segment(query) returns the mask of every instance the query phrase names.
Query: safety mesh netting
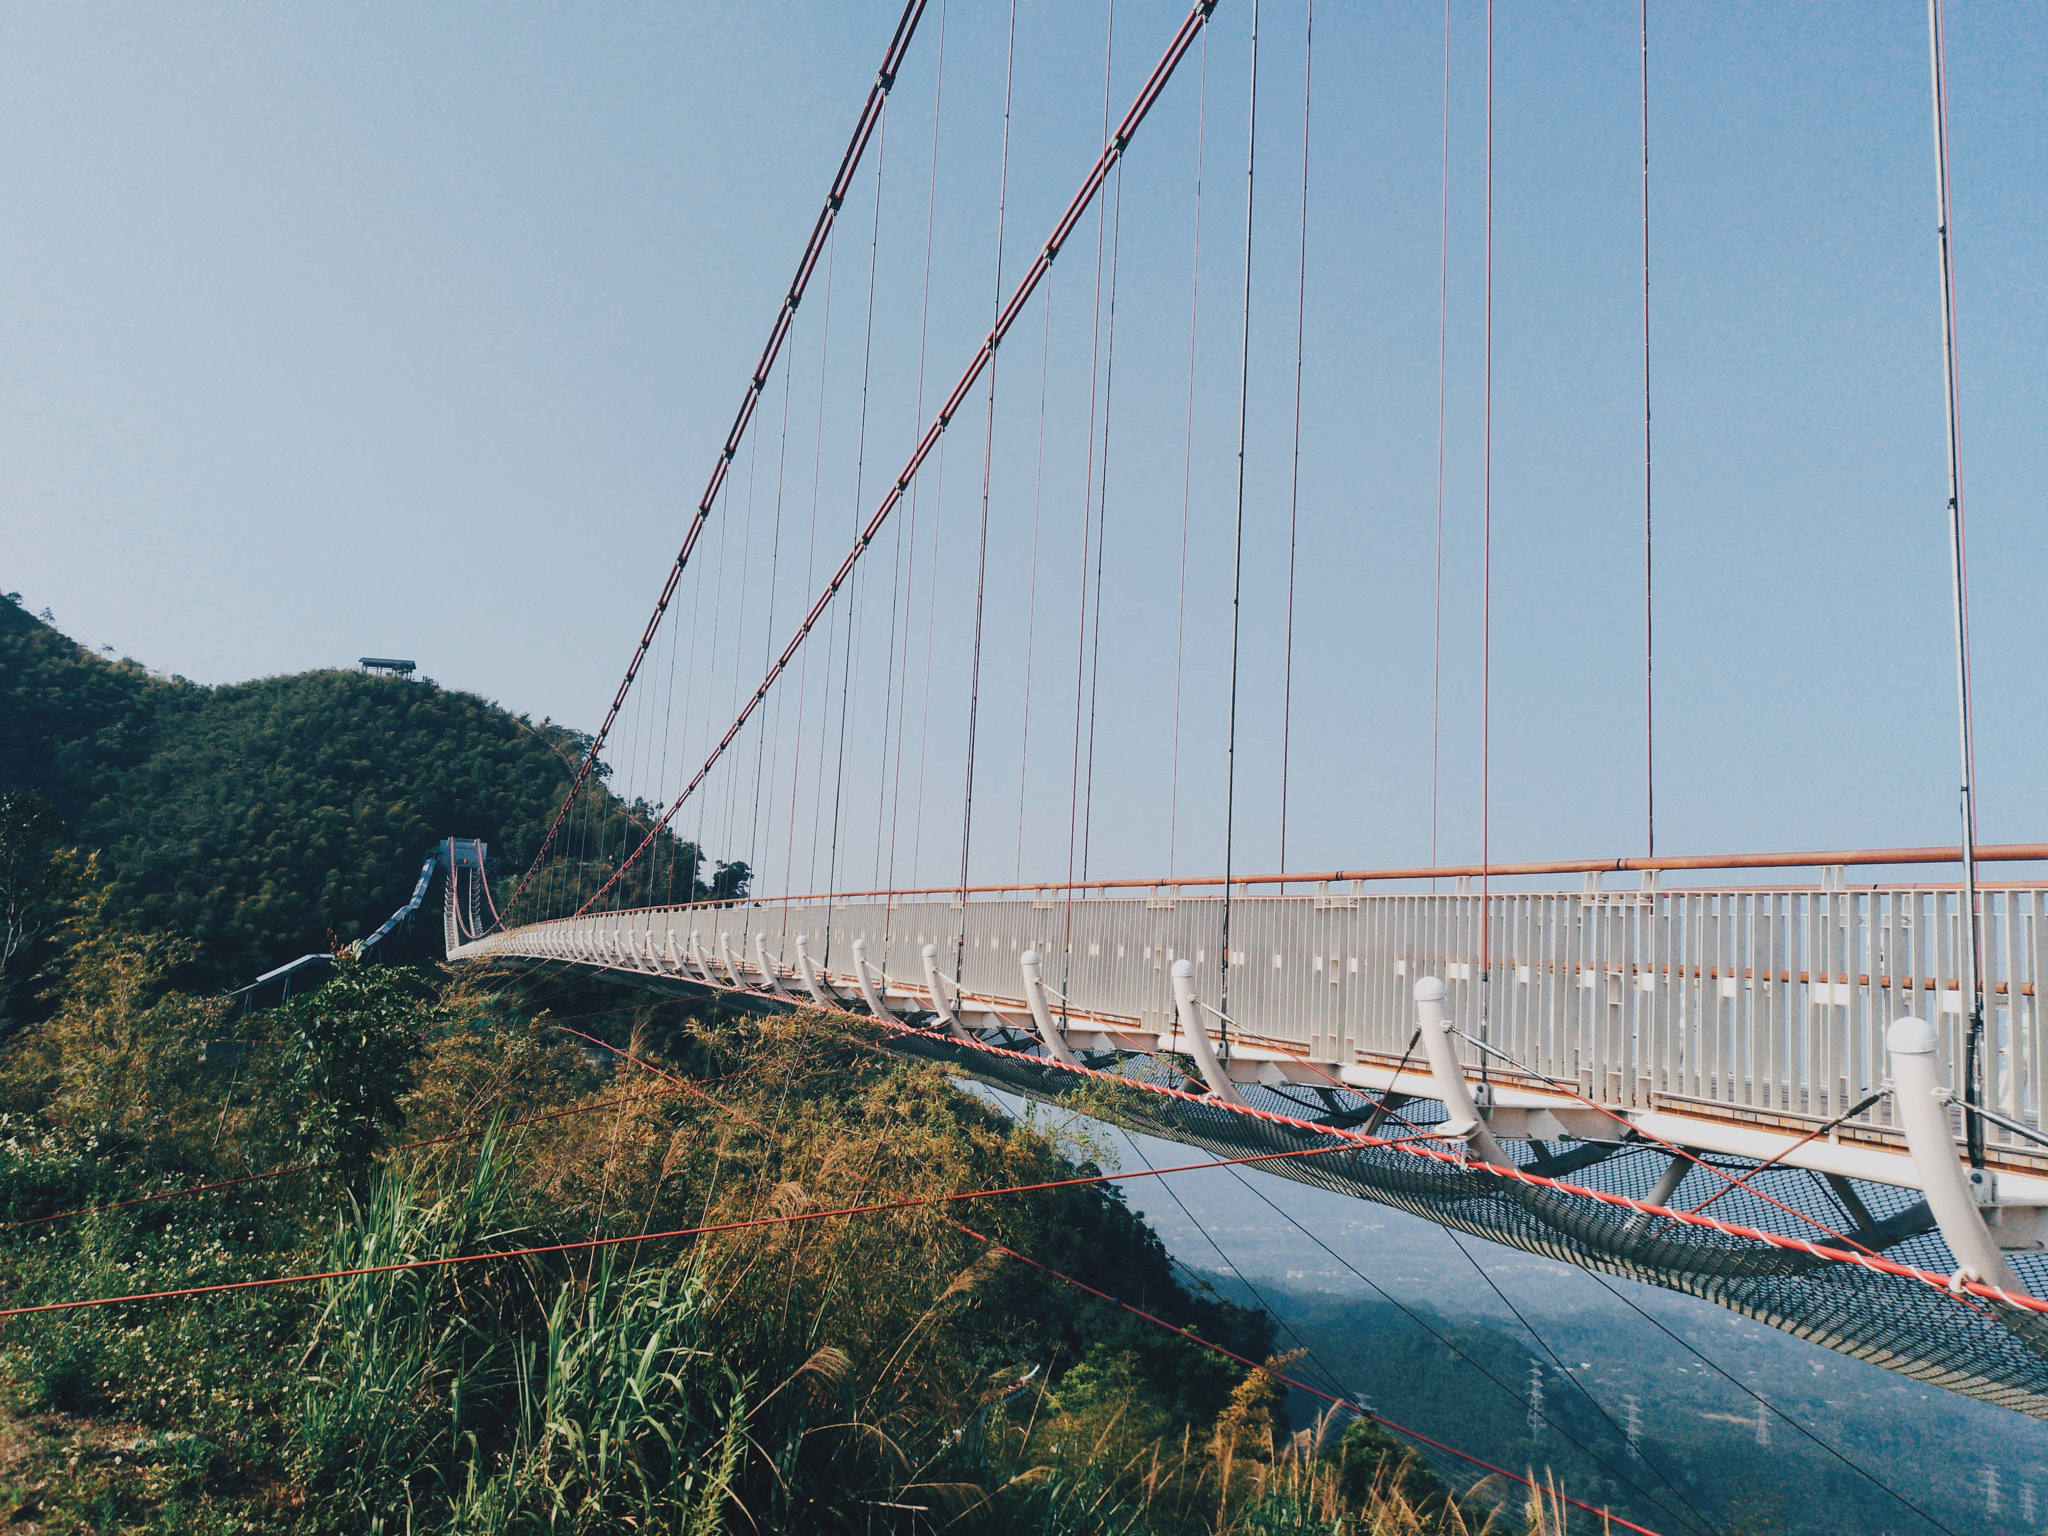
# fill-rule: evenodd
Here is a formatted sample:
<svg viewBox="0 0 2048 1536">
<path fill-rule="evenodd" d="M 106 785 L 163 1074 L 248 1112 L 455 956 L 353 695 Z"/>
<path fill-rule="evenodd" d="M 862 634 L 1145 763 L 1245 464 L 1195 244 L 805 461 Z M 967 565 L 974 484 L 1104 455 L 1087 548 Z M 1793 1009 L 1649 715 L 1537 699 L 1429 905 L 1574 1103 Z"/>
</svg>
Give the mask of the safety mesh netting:
<svg viewBox="0 0 2048 1536">
<path fill-rule="evenodd" d="M 1392 1206 L 1458 1231 L 1572 1264 L 1694 1295 L 1838 1352 L 2039 1418 L 2048 1418 L 2048 1317 L 1979 1298 L 1957 1296 L 1918 1280 L 1645 1214 L 1387 1146 L 1355 1147 L 1251 1166 L 1304 1184 Z M 1701 1160 L 1748 1185 L 1733 1189 L 1706 1167 L 1692 1167 L 1665 1206 L 1687 1211 L 1721 1190 L 1707 1212 L 1728 1224 L 1823 1244 L 1831 1232 L 1857 1236 L 1898 1263 L 1940 1275 L 1954 1270 L 1948 1248 L 1932 1229 L 1893 1241 L 1874 1234 L 1915 1227 L 1916 1192 L 1859 1179 L 1837 1188 L 1807 1170 L 1710 1155 Z M 900 1036 L 895 1047 L 1001 1089 L 1073 1108 L 1134 1130 L 1232 1157 L 1327 1146 L 1326 1135 L 1187 1097 L 1145 1092 L 1017 1054 L 987 1053 L 922 1034 Z M 1602 1159 L 1561 1172 L 1540 1143 L 1510 1142 L 1505 1148 L 1523 1167 L 1587 1188 L 1648 1201 L 1672 1154 L 1654 1143 L 1620 1143 Z M 1373 1107 L 1365 1097 L 1326 1091 L 1314 1105 L 1280 1090 L 1251 1085 L 1239 1089 L 1251 1107 L 1294 1118 L 1357 1125 Z M 1374 1133 L 1394 1140 L 1443 1121 L 1440 1103 L 1412 1099 Z M 1158 1057 L 1101 1063 L 1132 1079 L 1179 1083 L 1170 1064 Z M 2012 1254 L 2013 1267 L 2034 1295 L 2048 1294 L 2048 1255 Z"/>
</svg>

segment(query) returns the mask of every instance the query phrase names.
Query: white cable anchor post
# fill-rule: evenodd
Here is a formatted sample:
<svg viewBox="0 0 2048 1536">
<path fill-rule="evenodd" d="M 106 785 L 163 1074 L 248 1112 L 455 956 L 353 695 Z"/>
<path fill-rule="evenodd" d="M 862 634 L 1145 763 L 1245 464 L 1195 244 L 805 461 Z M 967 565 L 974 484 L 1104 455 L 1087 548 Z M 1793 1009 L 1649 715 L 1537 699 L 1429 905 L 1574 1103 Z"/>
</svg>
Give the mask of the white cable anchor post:
<svg viewBox="0 0 2048 1536">
<path fill-rule="evenodd" d="M 894 1014 L 884 1006 L 876 989 L 866 958 L 866 939 L 855 939 L 852 945 L 855 975 L 862 999 L 873 1017 L 886 1020 L 895 1018 Z"/>
<path fill-rule="evenodd" d="M 727 932 L 721 932 L 719 939 L 720 954 L 732 985 L 736 989 L 745 989 L 745 984 L 740 975 L 739 963 L 732 950 L 731 935 Z"/>
<path fill-rule="evenodd" d="M 953 1002 L 948 1002 L 946 993 L 947 979 L 940 974 L 937 963 L 939 950 L 936 945 L 927 943 L 922 950 L 922 960 L 925 979 L 935 1012 L 939 1015 L 949 1035 L 963 1043 L 972 1043 L 960 1019 L 957 1006 L 958 988 L 954 988 L 955 998 Z"/>
<path fill-rule="evenodd" d="M 712 971 L 702 946 L 702 937 L 700 932 L 692 931 L 689 940 L 689 956 L 703 982 L 708 985 L 715 987 L 719 985 Z"/>
<path fill-rule="evenodd" d="M 808 952 L 808 941 L 806 935 L 799 933 L 794 939 L 797 961 L 797 967 L 806 988 L 819 1007 L 830 1010 L 838 1010 L 840 1006 L 836 993 L 829 992 L 821 982 Z"/>
<path fill-rule="evenodd" d="M 1928 1206 L 1963 1278 L 1974 1278 L 1997 1287 L 2020 1292 L 2025 1290 L 1983 1220 L 1970 1178 L 1990 1178 L 1985 1170 L 1966 1171 L 1956 1152 L 1947 1107 L 1951 1094 L 1937 1080 L 1937 1032 L 1930 1023 L 1908 1015 L 1891 1024 L 1887 1032 L 1895 1108 Z"/>
<path fill-rule="evenodd" d="M 1171 969 L 1172 985 L 1181 1032 L 1215 1098 L 1230 1105 L 1242 1107 L 1244 1102 L 1218 1060 L 1201 1017 L 1201 1007 L 1195 991 L 1193 962 L 1184 958 L 1174 961 Z"/>
<path fill-rule="evenodd" d="M 1063 1065 L 1078 1068 L 1083 1066 L 1068 1045 L 1060 1028 L 1050 1014 L 1041 969 L 1041 957 L 1034 948 L 1022 952 L 1019 958 L 1027 1002 L 1036 1026 L 1049 1053 Z"/>
<path fill-rule="evenodd" d="M 1413 989 L 1421 1034 L 1430 1063 L 1433 1083 L 1450 1119 L 1435 1129 L 1435 1134 L 1445 1139 L 1461 1141 L 1478 1160 L 1497 1167 L 1510 1168 L 1515 1166 L 1502 1150 L 1480 1114 L 1457 1057 L 1445 1003 L 1446 990 L 1442 979 L 1432 976 L 1418 977 Z"/>
<path fill-rule="evenodd" d="M 765 935 L 757 930 L 754 936 L 754 950 L 756 967 L 774 994 L 786 1000 L 795 1001 L 786 989 L 777 967 L 771 964 L 765 946 Z"/>
<path fill-rule="evenodd" d="M 665 960 L 668 967 L 672 972 L 681 972 L 682 965 L 677 946 L 677 936 L 673 927 L 669 927 L 666 932 Z"/>
</svg>

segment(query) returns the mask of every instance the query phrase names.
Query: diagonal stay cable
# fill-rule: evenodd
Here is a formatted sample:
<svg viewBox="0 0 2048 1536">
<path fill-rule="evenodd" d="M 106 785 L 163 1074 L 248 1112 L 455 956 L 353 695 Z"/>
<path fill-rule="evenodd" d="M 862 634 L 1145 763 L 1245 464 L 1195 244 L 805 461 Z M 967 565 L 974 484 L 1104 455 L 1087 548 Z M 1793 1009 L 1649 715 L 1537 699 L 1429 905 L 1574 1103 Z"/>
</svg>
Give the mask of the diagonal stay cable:
<svg viewBox="0 0 2048 1536">
<path fill-rule="evenodd" d="M 926 7 L 927 0 L 907 0 L 791 283 L 778 309 L 769 336 L 658 599 L 601 726 L 591 742 L 562 804 L 529 866 L 508 900 L 509 907 L 540 867 L 584 785 L 588 781 L 656 635 L 781 352 L 810 279 L 830 237 L 837 216 L 870 141 L 879 126 L 886 101 Z"/>
<path fill-rule="evenodd" d="M 1451 1353 L 1518 1405 L 1524 1400 L 1517 1388 L 1502 1380 L 1450 1336 L 1438 1330 L 1413 1309 L 1338 1252 L 1311 1229 L 1235 1169 L 1230 1170 L 1236 1181 L 1328 1256 Z M 1587 1445 L 1579 1444 L 1579 1449 L 1617 1481 L 1632 1488 L 1663 1508 L 1661 1502 L 1634 1483 L 1625 1473 Z M 1539 1409 L 1541 1420 L 1568 1443 L 1576 1443 L 1567 1427 Z"/>
<path fill-rule="evenodd" d="M 1544 1075 L 1485 1040 L 1459 1029 L 1454 1032 L 1483 1053 L 1505 1062 L 1515 1070 L 1567 1096 L 1627 1128 L 1643 1141 L 1654 1143 L 1713 1174 L 1724 1182 L 1723 1195 L 1735 1187 L 1817 1229 L 1829 1238 L 1875 1258 L 1875 1251 L 1810 1215 L 1791 1206 L 1746 1182 L 1813 1138 L 1813 1134 L 1800 1139 L 1768 1161 L 1739 1177 L 1698 1156 L 1691 1150 L 1643 1128 L 1610 1107 L 1598 1103 L 1567 1082 Z M 1693 1215 L 1712 1203 L 1710 1199 L 1686 1214 Z M 1877 1096 L 1872 1097 L 1850 1114 L 1868 1107 Z M 1823 1126 L 1817 1135 L 1833 1127 Z"/>
<path fill-rule="evenodd" d="M 1327 1384 L 1340 1388 L 1342 1384 L 1334 1372 L 1308 1342 L 1301 1337 L 1291 1324 L 1266 1298 L 1257 1286 L 1225 1250 L 1219 1240 L 1189 1209 L 1169 1179 L 1161 1179 L 1160 1184 L 1182 1214 L 1201 1236 L 1227 1271 L 1252 1297 L 1258 1306 L 1273 1318 L 1321 1375 Z M 1153 1166 L 1135 1137 L 1127 1128 L 1117 1127 L 1132 1151 L 1149 1170 Z"/>
<path fill-rule="evenodd" d="M 1594 1395 L 1588 1385 L 1568 1368 L 1555 1350 L 1524 1313 L 1495 1281 L 1450 1226 L 1441 1229 L 1495 1296 L 1515 1318 L 1519 1325 L 1550 1359 L 1552 1364 L 1618 1437 L 1626 1441 L 1629 1435 Z M 1715 1529 L 1711 1521 L 1661 1467 L 1638 1447 L 1635 1454 L 1690 1512 L 1691 1520 L 1710 1531 Z M 1623 1478 L 1629 1485 L 1647 1497 L 1667 1514 L 1678 1515 L 1653 1493 L 1643 1489 L 1631 1479 Z"/>
<path fill-rule="evenodd" d="M 1584 1268 L 1585 1272 L 1613 1296 L 1713 1371 L 1811 1442 L 1947 1536 L 1958 1536 L 1955 1532 L 1861 1464 L 1811 1430 L 1735 1376 L 1709 1355 L 1648 1311 L 1596 1270 Z"/>
<path fill-rule="evenodd" d="M 627 872 L 708 776 L 812 632 L 937 445 L 1063 248 L 1208 20 L 1218 0 L 1197 0 L 1091 169 L 1051 235 L 1003 307 L 992 327 L 877 509 L 775 663 L 700 768 L 618 870 L 576 912 L 585 913 Z"/>
<path fill-rule="evenodd" d="M 189 1298 L 380 1274 L 443 1268 L 479 1262 L 595 1250 L 672 1239 L 767 1228 L 894 1211 L 912 1210 L 1007 1196 L 1257 1162 L 1322 1155 L 1342 1148 L 1330 1146 L 1265 1153 L 1146 1171 L 1099 1172 L 1062 1179 L 928 1196 L 908 1197 L 771 1217 L 752 1218 L 662 1231 L 563 1242 L 315 1272 L 301 1273 L 113 1296 L 77 1298 L 0 1309 L 0 1319 L 112 1305 Z"/>
<path fill-rule="evenodd" d="M 1534 1481 L 1434 1439 L 1360 1406 L 1359 1401 L 1334 1395 L 1169 1322 L 955 1221 L 954 1227 L 1014 1259 L 1212 1351 L 1262 1373 L 1275 1382 L 1303 1391 L 1399 1434 L 1505 1478 L 1532 1491 L 1545 1492 Z M 1648 1536 L 1657 1536 L 1650 1529 L 1552 1489 L 1549 1495 L 1599 1518 L 1607 1525 Z"/>
<path fill-rule="evenodd" d="M 1106 1080 L 1143 1092 L 1305 1132 L 1338 1138 L 1359 1149 L 1396 1149 L 1409 1155 L 1527 1187 L 1551 1190 L 1602 1206 L 1621 1209 L 1791 1253 L 1917 1282 L 1988 1316 L 1971 1298 L 1979 1298 L 2029 1313 L 2048 1314 L 2048 1299 L 2012 1291 L 1963 1275 L 1942 1275 L 1892 1260 L 1859 1247 L 1836 1248 L 1808 1240 L 1663 1206 L 1643 1199 L 1534 1173 L 1525 1168 L 1467 1160 L 1469 1155 L 1416 1144 L 1422 1137 L 1390 1139 L 1243 1105 L 1223 1105 L 1205 1095 L 1087 1066 L 1062 1066 L 1058 1072 L 1080 1078 Z M 1045 1058 L 983 1042 L 947 1042 L 983 1055 L 1025 1063 L 1038 1070 L 1046 1070 Z M 900 1035 L 921 1036 L 927 1032 L 895 1020 L 867 1020 L 866 1015 L 851 1015 Z"/>
</svg>

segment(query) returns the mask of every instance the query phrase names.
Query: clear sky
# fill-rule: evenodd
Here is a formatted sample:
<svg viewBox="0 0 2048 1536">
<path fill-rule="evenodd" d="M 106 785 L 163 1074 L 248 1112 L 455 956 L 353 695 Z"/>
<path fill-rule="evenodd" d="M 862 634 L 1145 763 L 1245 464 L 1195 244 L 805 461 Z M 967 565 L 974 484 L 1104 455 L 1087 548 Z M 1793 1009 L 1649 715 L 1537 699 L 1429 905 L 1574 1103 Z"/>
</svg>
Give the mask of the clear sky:
<svg viewBox="0 0 2048 1536">
<path fill-rule="evenodd" d="M 0 579 L 78 638 L 208 682 L 393 655 L 520 710 L 594 728 L 658 590 L 895 19 L 895 4 L 670 7 L 7 7 L 0 15 Z M 1650 4 L 1659 851 L 1922 843 L 1953 839 L 1954 746 L 1925 9 L 1914 4 L 1683 6 Z M 1074 773 L 1082 507 L 1108 517 L 1088 856 L 1097 875 L 1220 866 L 1244 215 L 1249 0 L 1228 0 L 1128 156 L 1099 284 L 1086 222 L 998 369 L 974 838 L 978 878 L 1064 870 Z M 1484 9 L 1453 7 L 1441 688 L 1433 694 L 1444 15 L 1440 6 L 1324 3 L 1315 16 L 1287 842 L 1293 868 L 1417 861 L 1429 854 L 1433 699 L 1440 699 L 1440 853 L 1478 853 Z M 1492 851 L 1497 859 L 1641 852 L 1643 840 L 1641 363 L 1637 9 L 1501 2 L 1495 12 Z M 922 335 L 928 417 L 987 325 L 993 293 L 1007 8 L 933 0 L 872 153 L 720 511 L 615 767 L 625 786 L 671 794 L 762 671 L 914 441 Z M 2042 712 L 2048 207 L 2048 11 L 1958 0 L 1950 14 L 1957 294 L 1985 838 L 2048 839 Z M 919 489 L 916 559 L 902 520 L 877 542 L 858 592 L 849 722 L 825 655 L 707 788 L 702 833 L 779 883 L 822 875 L 810 806 L 842 801 L 841 885 L 887 870 L 941 880 L 958 862 L 985 421 L 976 402 Z M 1303 7 L 1262 5 L 1238 768 L 1238 868 L 1277 860 L 1302 135 Z M 1028 0 L 1019 10 L 1004 280 L 1040 245 L 1102 140 L 1105 6 Z M 1119 116 L 1183 13 L 1168 0 L 1121 0 L 1108 93 Z M 1197 167 L 1203 215 L 1192 391 L 1189 344 Z M 1114 252 L 1115 372 L 1105 371 Z"/>
</svg>

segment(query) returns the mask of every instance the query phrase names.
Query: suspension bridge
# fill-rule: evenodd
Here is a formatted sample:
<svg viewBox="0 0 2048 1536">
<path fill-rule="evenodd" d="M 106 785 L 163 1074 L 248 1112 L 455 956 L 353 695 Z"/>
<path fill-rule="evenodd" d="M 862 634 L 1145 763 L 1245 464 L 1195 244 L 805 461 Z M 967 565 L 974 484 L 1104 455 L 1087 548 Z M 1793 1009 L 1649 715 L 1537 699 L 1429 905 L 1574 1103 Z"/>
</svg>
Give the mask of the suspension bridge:
<svg viewBox="0 0 2048 1536">
<path fill-rule="evenodd" d="M 887 1029 L 895 1049 L 1016 1094 L 1113 1108 L 1125 1125 L 1226 1155 L 1335 1148 L 1259 1167 L 1523 1250 L 1701 1297 L 1831 1349 L 2041 1418 L 2048 1410 L 2047 886 L 2024 879 L 2048 845 L 1978 843 L 1952 344 L 1946 411 L 1953 602 L 1963 818 L 1954 845 L 1671 856 L 1625 856 L 1512 863 L 1490 857 L 1492 566 L 1482 580 L 1481 858 L 1471 864 L 1319 869 L 1287 856 L 1291 734 L 1297 711 L 1325 707 L 1329 659 L 1295 646 L 1315 58 L 1312 8 L 1291 60 L 1299 160 L 1261 123 L 1258 19 L 1251 3 L 1241 165 L 1205 161 L 1215 100 L 1205 0 L 1152 40 L 1135 77 L 1113 13 L 1103 46 L 1100 146 L 1044 229 L 1017 234 L 1019 157 L 1039 131 L 1014 119 L 1016 10 L 1010 12 L 998 158 L 972 194 L 993 204 L 996 229 L 985 325 L 940 336 L 932 323 L 949 23 L 945 6 L 908 0 L 625 674 L 530 867 L 493 885 L 481 847 L 449 844 L 443 915 L 450 959 L 587 972 L 662 994 L 859 1013 Z M 1175 154 L 1193 152 L 1183 377 L 1132 360 L 1129 215 L 1164 171 L 1147 135 L 1171 106 Z M 1292 290 L 1293 451 L 1246 511 L 1256 219 L 1276 177 L 1300 218 L 1298 262 L 1271 279 Z M 1180 547 L 1111 548 L 1113 426 L 1165 390 L 1157 420 L 1186 417 L 1161 495 Z M 1144 777 L 1166 838 L 1153 868 L 1100 874 L 1105 783 Z M 1119 560 L 1144 560 L 1174 643 L 1138 683 L 1116 646 Z M 1939 0 L 1929 10 L 1942 335 L 1951 344 L 1945 72 Z M 1279 865 L 1246 872 L 1246 759 L 1278 753 Z M 1237 292 L 1202 290 L 1203 183 L 1240 210 Z M 1648 17 L 1643 32 L 1645 695 L 1650 688 Z M 1287 547 L 1284 612 L 1246 612 L 1246 517 Z M 1280 667 L 1250 675 L 1242 661 L 1247 624 L 1285 633 Z M 1253 695 L 1280 698 L 1278 740 L 1242 728 Z M 1492 106 L 1487 96 L 1486 309 L 1491 360 Z M 1189 875 L 1179 840 L 1197 820 L 1214 865 Z M 1232 344 L 1202 345 L 1202 304 L 1223 307 Z M 1199 504 L 1223 509 L 1216 540 L 1188 537 Z M 1445 285 L 1449 270 L 1449 95 L 1445 96 Z M 1142 720 L 1139 753 L 1108 712 Z"/>
</svg>

